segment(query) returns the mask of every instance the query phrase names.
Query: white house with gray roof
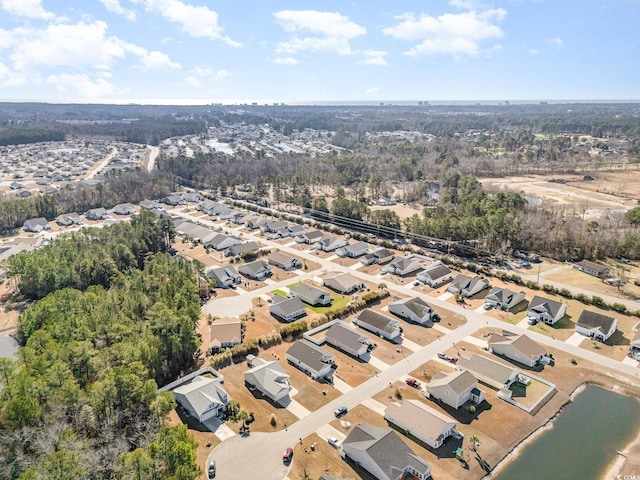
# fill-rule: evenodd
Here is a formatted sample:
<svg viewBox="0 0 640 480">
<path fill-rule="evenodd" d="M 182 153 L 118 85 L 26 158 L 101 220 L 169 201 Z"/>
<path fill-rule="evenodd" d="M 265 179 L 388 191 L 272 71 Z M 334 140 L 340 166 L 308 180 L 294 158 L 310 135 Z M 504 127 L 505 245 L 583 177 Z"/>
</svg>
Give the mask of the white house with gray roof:
<svg viewBox="0 0 640 480">
<path fill-rule="evenodd" d="M 595 312 L 584 310 L 579 317 L 575 327 L 575 332 L 579 333 L 587 337 L 596 339 L 605 342 L 614 334 L 617 328 L 617 319 L 613 317 Z"/>
<path fill-rule="evenodd" d="M 225 267 L 220 267 L 207 269 L 205 272 L 207 277 L 214 280 L 216 283 L 216 287 L 221 288 L 230 288 L 235 285 L 240 284 L 242 280 L 240 276 L 233 266 L 227 266 Z"/>
<path fill-rule="evenodd" d="M 460 274 L 451 282 L 446 291 L 453 294 L 461 293 L 460 294 L 467 298 L 472 297 L 490 286 L 487 279 L 476 277 L 471 277 L 461 274 Z"/>
<path fill-rule="evenodd" d="M 408 258 L 399 257 L 396 258 L 383 269 L 383 271 L 392 274 L 400 276 L 406 276 L 421 270 L 424 266 L 420 263 Z"/>
<path fill-rule="evenodd" d="M 201 423 L 214 417 L 219 417 L 223 414 L 230 399 L 228 394 L 222 385 L 221 378 L 212 378 L 204 376 L 197 376 L 191 382 L 182 385 L 174 389 L 173 392 L 176 402 L 182 406 L 187 412 Z"/>
<path fill-rule="evenodd" d="M 267 258 L 269 265 L 277 267 L 287 271 L 302 267 L 302 262 L 296 258 L 279 251 L 277 251 L 270 254 Z"/>
<path fill-rule="evenodd" d="M 115 206 L 112 210 L 114 214 L 121 215 L 131 215 L 136 213 L 136 208 L 133 204 L 129 203 L 123 203 Z"/>
<path fill-rule="evenodd" d="M 326 235 L 322 231 L 316 230 L 309 232 L 302 232 L 296 235 L 295 240 L 298 243 L 312 244 L 318 241 Z"/>
<path fill-rule="evenodd" d="M 30 219 L 24 222 L 23 228 L 25 232 L 38 233 L 47 230 L 51 228 L 47 219 L 43 217 L 38 218 Z"/>
<path fill-rule="evenodd" d="M 241 244 L 242 240 L 238 237 L 221 234 L 217 234 L 204 243 L 206 249 L 214 249 L 218 251 L 222 251 L 230 247 Z"/>
<path fill-rule="evenodd" d="M 276 318 L 285 322 L 291 322 L 306 315 L 307 313 L 304 303 L 298 297 L 288 298 L 282 297 L 278 295 L 273 295 L 273 302 L 269 308 L 270 314 L 276 317 Z"/>
<path fill-rule="evenodd" d="M 417 275 L 416 279 L 424 283 L 433 288 L 436 288 L 452 279 L 452 271 L 445 265 L 438 261 L 435 262 Z"/>
<path fill-rule="evenodd" d="M 436 449 L 443 445 L 446 440 L 452 435 L 461 436 L 456 429 L 456 421 L 452 418 L 444 414 L 437 411 L 422 401 L 409 399 L 400 404 L 393 402 L 388 405 L 384 415 L 385 420 L 411 435 L 430 447 Z"/>
<path fill-rule="evenodd" d="M 457 363 L 457 368 L 469 370 L 478 380 L 498 390 L 503 389 L 507 389 L 512 383 L 518 379 L 520 373 L 518 369 L 511 367 L 479 354 L 473 354 L 470 358 L 460 357 Z"/>
<path fill-rule="evenodd" d="M 356 329 L 342 321 L 338 320 L 332 325 L 328 329 L 325 334 L 325 339 L 326 343 L 347 353 L 357 358 L 360 358 L 367 353 L 371 351 L 373 347 L 370 343 L 369 338 L 365 335 L 360 334 Z"/>
<path fill-rule="evenodd" d="M 343 247 L 336 250 L 336 255 L 343 257 L 356 258 L 360 257 L 365 254 L 369 252 L 369 246 L 367 242 L 360 241 L 353 244 L 347 245 Z"/>
<path fill-rule="evenodd" d="M 425 386 L 425 396 L 428 398 L 433 398 L 453 408 L 458 409 L 466 403 L 470 401 L 476 404 L 480 403 L 485 399 L 485 395 L 483 391 L 477 388 L 477 380 L 471 372 L 467 370 L 457 370 L 450 373 L 437 372 Z"/>
<path fill-rule="evenodd" d="M 388 305 L 389 312 L 394 314 L 406 321 L 426 326 L 432 326 L 434 317 L 438 314 L 421 298 L 416 296 L 398 300 L 391 303 Z"/>
<path fill-rule="evenodd" d="M 246 253 L 251 252 L 255 252 L 259 250 L 259 245 L 254 241 L 249 241 L 249 242 L 237 244 L 228 248 L 224 251 L 226 256 L 237 256 Z"/>
<path fill-rule="evenodd" d="M 291 389 L 289 382 L 289 376 L 281 365 L 276 361 L 269 361 L 250 355 L 246 358 L 251 370 L 244 371 L 244 377 L 245 383 L 251 389 L 256 389 L 266 398 L 270 400 L 275 404 L 282 403 L 289 399 L 289 393 Z"/>
<path fill-rule="evenodd" d="M 534 296 L 530 302 L 527 309 L 527 316 L 536 321 L 545 323 L 551 325 L 555 324 L 559 320 L 566 314 L 566 305 L 563 303 L 545 298 L 540 296 Z"/>
<path fill-rule="evenodd" d="M 300 298 L 304 303 L 314 306 L 323 306 L 330 305 L 332 300 L 329 293 L 321 289 L 305 283 L 302 283 L 288 287 L 292 296 Z"/>
<path fill-rule="evenodd" d="M 399 341 L 402 335 L 402 331 L 399 321 L 370 309 L 365 309 L 354 317 L 353 322 L 356 325 L 390 341 Z"/>
<path fill-rule="evenodd" d="M 347 295 L 361 290 L 365 287 L 363 282 L 349 273 L 343 273 L 335 275 L 329 275 L 323 279 L 323 285 L 339 293 Z"/>
<path fill-rule="evenodd" d="M 547 355 L 547 350 L 526 335 L 518 335 L 504 330 L 501 335 L 495 333 L 490 336 L 487 342 L 487 346 L 492 353 L 506 357 L 529 367 L 533 367 L 543 361 Z"/>
<path fill-rule="evenodd" d="M 342 455 L 363 468 L 379 480 L 427 480 L 431 474 L 431 465 L 416 454 L 399 436 L 394 430 L 362 423 L 355 426 L 343 442 Z"/>
<path fill-rule="evenodd" d="M 342 238 L 337 237 L 329 235 L 325 235 L 317 241 L 315 245 L 317 249 L 326 252 L 331 252 L 348 245 L 348 241 Z"/>
<path fill-rule="evenodd" d="M 288 362 L 316 380 L 324 380 L 330 383 L 337 366 L 334 361 L 334 355 L 330 352 L 306 340 L 296 340 L 286 352 Z"/>
<path fill-rule="evenodd" d="M 253 262 L 243 264 L 238 267 L 238 272 L 246 277 L 251 279 L 260 281 L 264 280 L 272 275 L 271 269 L 266 261 L 262 260 L 258 260 Z"/>
<path fill-rule="evenodd" d="M 521 291 L 519 292 L 515 292 L 505 288 L 497 287 L 491 289 L 485 298 L 485 305 L 489 305 L 500 309 L 507 312 L 525 300 L 525 293 Z"/>
<path fill-rule="evenodd" d="M 100 220 L 108 218 L 108 213 L 105 208 L 100 207 L 100 208 L 91 209 L 87 211 L 84 215 L 86 219 L 91 220 Z"/>
</svg>

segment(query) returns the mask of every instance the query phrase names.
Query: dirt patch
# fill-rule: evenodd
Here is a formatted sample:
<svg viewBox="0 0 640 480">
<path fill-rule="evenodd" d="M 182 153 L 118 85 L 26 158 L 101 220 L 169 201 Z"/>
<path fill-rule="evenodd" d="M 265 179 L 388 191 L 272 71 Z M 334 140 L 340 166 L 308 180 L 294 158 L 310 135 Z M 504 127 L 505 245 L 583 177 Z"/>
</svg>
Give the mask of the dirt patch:
<svg viewBox="0 0 640 480">
<path fill-rule="evenodd" d="M 288 476 L 289 480 L 295 480 L 316 479 L 325 474 L 330 474 L 338 478 L 352 478 L 356 477 L 356 472 L 350 467 L 348 463 L 342 460 L 337 449 L 329 445 L 326 439 L 321 438 L 316 434 L 312 434 L 304 439 L 294 447 L 294 458 L 292 466 Z M 314 450 L 310 449 L 312 444 L 314 445 Z"/>
<path fill-rule="evenodd" d="M 29 306 L 31 302 L 19 295 L 16 288 L 14 288 L 14 282 L 11 278 L 0 285 L 0 311 L 3 313 L 0 316 L 0 331 L 11 330 L 18 327 L 18 321 L 20 313 Z"/>
</svg>

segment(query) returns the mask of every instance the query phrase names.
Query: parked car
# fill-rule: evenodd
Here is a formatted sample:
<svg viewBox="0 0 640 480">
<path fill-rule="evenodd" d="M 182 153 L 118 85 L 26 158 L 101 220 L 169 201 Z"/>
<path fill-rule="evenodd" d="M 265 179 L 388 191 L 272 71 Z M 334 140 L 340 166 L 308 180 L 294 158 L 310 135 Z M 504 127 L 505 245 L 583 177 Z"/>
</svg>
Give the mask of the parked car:
<svg viewBox="0 0 640 480">
<path fill-rule="evenodd" d="M 415 388 L 419 388 L 421 385 L 419 381 L 414 378 L 413 378 L 410 377 L 405 380 L 406 384 L 410 386 Z"/>
<path fill-rule="evenodd" d="M 536 319 L 532 317 L 528 317 L 528 324 L 530 325 L 534 325 L 538 322 L 537 321 Z"/>
<path fill-rule="evenodd" d="M 215 478 L 216 474 L 216 465 L 215 461 L 211 461 L 208 466 L 207 470 L 208 478 L 211 479 Z"/>
<path fill-rule="evenodd" d="M 338 449 L 341 448 L 341 444 L 339 440 L 336 437 L 329 435 L 327 438 L 328 443 L 332 446 Z"/>
<path fill-rule="evenodd" d="M 291 461 L 292 459 L 293 454 L 293 450 L 291 447 L 287 447 L 283 454 L 283 462 L 287 463 Z"/>
<path fill-rule="evenodd" d="M 444 353 L 442 352 L 438 352 L 437 356 L 441 359 L 446 360 L 448 356 Z"/>
<path fill-rule="evenodd" d="M 494 307 L 494 305 L 493 304 L 485 303 L 483 308 L 488 311 L 489 310 L 493 309 Z"/>
<path fill-rule="evenodd" d="M 334 415 L 337 417 L 339 417 L 347 413 L 348 410 L 346 406 L 340 406 L 334 411 Z"/>
</svg>

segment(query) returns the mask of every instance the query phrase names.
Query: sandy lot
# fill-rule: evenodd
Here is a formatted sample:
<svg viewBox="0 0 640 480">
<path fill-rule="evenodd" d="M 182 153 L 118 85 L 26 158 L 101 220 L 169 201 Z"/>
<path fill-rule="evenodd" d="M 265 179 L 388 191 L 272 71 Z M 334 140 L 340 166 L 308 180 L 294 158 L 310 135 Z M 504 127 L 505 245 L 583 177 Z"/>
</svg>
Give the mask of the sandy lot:
<svg viewBox="0 0 640 480">
<path fill-rule="evenodd" d="M 611 211 L 624 211 L 636 206 L 635 199 L 640 198 L 640 171 L 634 170 L 630 170 L 622 172 L 589 173 L 596 180 L 590 181 L 583 180 L 583 175 L 526 176 L 520 177 L 492 178 L 479 179 L 487 190 L 508 190 L 520 192 L 526 196 L 553 205 L 565 205 L 580 213 L 585 212 L 585 218 L 595 218 Z M 568 180 L 568 184 L 563 184 L 548 182 L 552 178 L 560 178 Z"/>
</svg>

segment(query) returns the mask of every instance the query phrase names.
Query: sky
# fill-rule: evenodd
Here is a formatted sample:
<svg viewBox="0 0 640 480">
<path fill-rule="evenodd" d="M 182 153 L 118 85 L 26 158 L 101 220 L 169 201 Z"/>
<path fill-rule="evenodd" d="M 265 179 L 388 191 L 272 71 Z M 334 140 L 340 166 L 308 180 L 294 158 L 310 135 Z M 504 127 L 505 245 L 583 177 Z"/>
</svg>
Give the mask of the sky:
<svg viewBox="0 0 640 480">
<path fill-rule="evenodd" d="M 640 0 L 312 0 L 0 0 L 0 101 L 16 101 L 189 104 L 257 102 L 313 103 L 474 100 L 640 100 Z"/>
</svg>

